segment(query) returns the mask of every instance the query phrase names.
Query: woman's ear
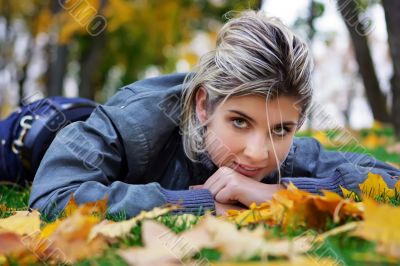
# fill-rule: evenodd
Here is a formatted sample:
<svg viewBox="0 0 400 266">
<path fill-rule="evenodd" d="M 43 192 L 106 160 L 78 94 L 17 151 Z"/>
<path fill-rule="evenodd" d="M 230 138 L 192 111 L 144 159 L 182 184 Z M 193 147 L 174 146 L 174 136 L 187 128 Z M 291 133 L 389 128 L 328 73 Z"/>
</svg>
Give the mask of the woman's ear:
<svg viewBox="0 0 400 266">
<path fill-rule="evenodd" d="M 197 117 L 202 124 L 207 120 L 207 111 L 206 107 L 207 93 L 206 89 L 202 88 L 204 87 L 199 87 L 198 91 L 197 89 L 195 100 L 196 100 L 196 113 Z"/>
</svg>

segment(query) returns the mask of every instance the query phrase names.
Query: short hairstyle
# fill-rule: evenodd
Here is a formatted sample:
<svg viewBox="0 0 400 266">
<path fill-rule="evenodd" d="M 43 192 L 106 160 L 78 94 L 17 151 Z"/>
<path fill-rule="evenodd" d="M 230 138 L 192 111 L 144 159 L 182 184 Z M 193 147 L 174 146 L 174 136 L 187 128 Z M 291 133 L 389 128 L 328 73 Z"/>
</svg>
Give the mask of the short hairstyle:
<svg viewBox="0 0 400 266">
<path fill-rule="evenodd" d="M 299 108 L 300 117 L 297 129 L 303 124 L 312 98 L 311 74 L 313 66 L 313 62 L 307 44 L 297 35 L 277 18 L 273 17 L 267 17 L 263 11 L 251 11 L 247 10 L 232 18 L 222 27 L 217 36 L 216 48 L 202 56 L 193 73 L 188 75 L 185 79 L 183 86 L 181 106 L 181 121 L 180 126 L 184 150 L 187 157 L 193 161 L 198 161 L 198 155 L 205 151 L 204 131 L 206 123 L 202 125 L 196 115 L 196 94 L 199 88 L 203 87 L 207 92 L 207 111 L 213 113 L 217 105 L 232 96 L 255 95 L 253 94 L 264 95 L 268 100 L 280 96 L 292 96 L 299 100 L 296 103 Z"/>
</svg>

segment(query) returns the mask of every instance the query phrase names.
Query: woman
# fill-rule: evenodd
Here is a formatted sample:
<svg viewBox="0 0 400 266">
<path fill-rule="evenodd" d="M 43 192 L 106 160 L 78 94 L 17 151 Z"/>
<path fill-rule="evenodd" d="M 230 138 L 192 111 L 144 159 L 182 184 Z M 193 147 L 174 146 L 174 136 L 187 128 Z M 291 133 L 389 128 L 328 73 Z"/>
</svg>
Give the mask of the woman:
<svg viewBox="0 0 400 266">
<path fill-rule="evenodd" d="M 104 105 L 99 105 L 86 121 L 72 123 L 61 130 L 51 144 L 41 162 L 33 182 L 29 205 L 52 217 L 63 209 L 72 194 L 78 204 L 103 199 L 107 194 L 109 213 L 124 212 L 129 218 L 142 210 L 148 210 L 167 203 L 179 203 L 184 212 L 201 213 L 205 210 L 215 210 L 218 215 L 227 209 L 247 207 L 253 202 L 259 203 L 268 199 L 290 181 L 298 187 L 316 193 L 322 188 L 340 192 L 339 185 L 358 192 L 358 186 L 367 176 L 368 171 L 381 174 L 389 185 L 393 186 L 395 181 L 390 177 L 400 175 L 399 170 L 364 155 L 325 151 L 314 138 L 294 138 L 295 131 L 300 128 L 312 98 L 311 80 L 312 59 L 306 44 L 279 20 L 265 17 L 261 12 L 247 11 L 227 22 L 219 32 L 216 48 L 202 57 L 194 74 L 173 74 L 139 81 L 124 87 Z"/>
</svg>

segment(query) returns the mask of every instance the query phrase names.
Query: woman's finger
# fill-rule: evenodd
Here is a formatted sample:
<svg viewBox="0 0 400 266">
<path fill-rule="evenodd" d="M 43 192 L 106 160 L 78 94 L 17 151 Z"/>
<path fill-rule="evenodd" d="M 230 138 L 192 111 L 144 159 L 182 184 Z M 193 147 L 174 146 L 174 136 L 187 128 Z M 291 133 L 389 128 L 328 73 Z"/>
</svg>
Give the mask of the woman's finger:
<svg viewBox="0 0 400 266">
<path fill-rule="evenodd" d="M 233 198 L 233 194 L 229 187 L 225 186 L 225 187 L 218 191 L 218 192 L 215 196 L 215 200 L 218 202 L 226 204 L 234 204 L 238 201 Z"/>
<path fill-rule="evenodd" d="M 215 199 L 216 194 L 222 189 L 226 186 L 226 184 L 224 180 L 223 179 L 219 179 L 214 183 L 213 184 L 213 185 L 207 188 L 211 193 L 214 197 Z"/>
<path fill-rule="evenodd" d="M 204 187 L 203 186 L 205 185 L 192 185 L 194 186 L 189 186 L 189 188 L 190 190 L 195 189 L 203 189 Z"/>
</svg>

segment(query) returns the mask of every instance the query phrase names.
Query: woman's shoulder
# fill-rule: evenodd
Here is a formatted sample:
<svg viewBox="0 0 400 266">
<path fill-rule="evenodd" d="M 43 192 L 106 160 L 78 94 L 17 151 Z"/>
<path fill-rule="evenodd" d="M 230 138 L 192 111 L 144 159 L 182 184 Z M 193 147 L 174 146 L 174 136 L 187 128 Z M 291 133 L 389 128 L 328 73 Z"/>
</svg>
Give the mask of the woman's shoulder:
<svg viewBox="0 0 400 266">
<path fill-rule="evenodd" d="M 160 76 L 143 79 L 124 86 L 119 89 L 116 94 L 109 99 L 105 104 L 109 106 L 125 104 L 130 102 L 131 98 L 142 99 L 146 99 L 149 97 L 162 97 L 166 94 L 168 94 L 181 91 L 183 82 L 188 73 L 175 73 L 171 74 L 163 75 Z"/>
<path fill-rule="evenodd" d="M 106 103 L 97 107 L 93 115 L 88 121 L 96 128 L 111 128 L 115 130 L 121 141 L 127 157 L 132 161 L 140 161 L 142 165 L 147 165 L 152 159 L 156 158 L 158 154 L 166 144 L 179 125 L 180 117 L 180 95 L 185 74 L 171 74 L 139 81 L 131 84 L 124 87 L 117 93 Z"/>
</svg>

